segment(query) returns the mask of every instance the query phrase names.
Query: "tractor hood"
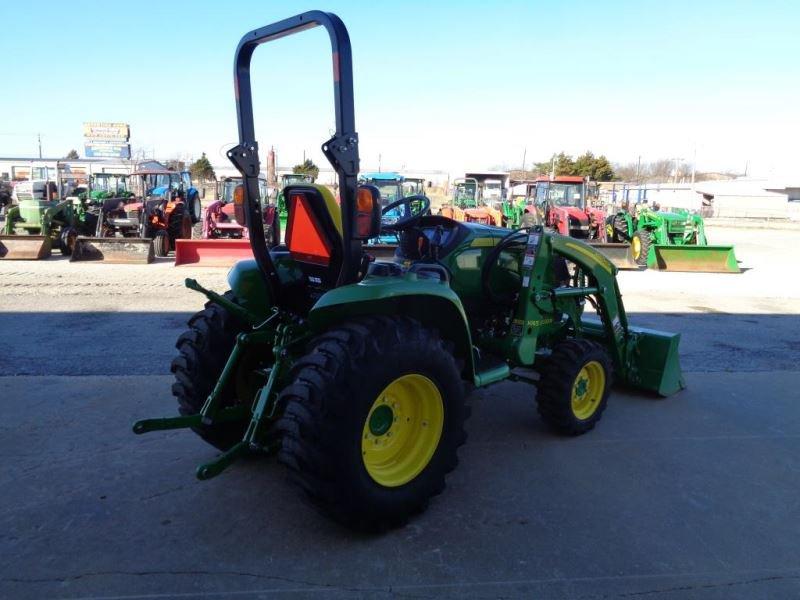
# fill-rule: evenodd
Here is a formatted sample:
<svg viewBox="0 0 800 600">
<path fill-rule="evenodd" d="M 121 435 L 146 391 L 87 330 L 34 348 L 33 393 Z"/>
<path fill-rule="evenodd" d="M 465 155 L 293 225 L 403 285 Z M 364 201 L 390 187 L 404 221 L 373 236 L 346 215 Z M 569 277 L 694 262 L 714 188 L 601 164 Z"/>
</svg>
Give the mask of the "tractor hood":
<svg viewBox="0 0 800 600">
<path fill-rule="evenodd" d="M 160 186 L 155 188 L 154 188 L 150 191 L 148 195 L 151 196 L 163 196 L 168 193 L 169 187 L 170 186 Z"/>
<path fill-rule="evenodd" d="M 666 220 L 673 221 L 679 220 L 683 221 L 688 219 L 689 215 L 676 212 L 668 212 L 658 211 L 658 212 L 653 213 Z"/>
<path fill-rule="evenodd" d="M 588 224 L 588 217 L 586 213 L 582 210 L 576 207 L 556 207 L 556 210 L 560 211 L 562 215 L 571 219 L 575 219 L 582 224 Z"/>
<path fill-rule="evenodd" d="M 606 218 L 606 214 L 603 210 L 590 207 L 587 207 L 586 212 L 588 213 L 590 221 L 594 223 L 604 223 Z"/>
</svg>

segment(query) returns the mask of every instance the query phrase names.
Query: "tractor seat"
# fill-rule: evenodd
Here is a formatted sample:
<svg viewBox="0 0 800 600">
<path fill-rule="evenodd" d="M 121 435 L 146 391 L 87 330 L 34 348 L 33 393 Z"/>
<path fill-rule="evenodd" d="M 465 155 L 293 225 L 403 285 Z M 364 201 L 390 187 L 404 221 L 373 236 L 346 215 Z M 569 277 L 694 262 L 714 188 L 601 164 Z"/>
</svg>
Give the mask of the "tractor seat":
<svg viewBox="0 0 800 600">
<path fill-rule="evenodd" d="M 287 186 L 284 191 L 288 216 L 285 237 L 285 243 L 290 256 L 300 267 L 312 287 L 329 288 L 334 286 L 341 268 L 343 243 L 341 210 L 332 193 L 327 187 L 317 184 L 298 184 Z"/>
</svg>

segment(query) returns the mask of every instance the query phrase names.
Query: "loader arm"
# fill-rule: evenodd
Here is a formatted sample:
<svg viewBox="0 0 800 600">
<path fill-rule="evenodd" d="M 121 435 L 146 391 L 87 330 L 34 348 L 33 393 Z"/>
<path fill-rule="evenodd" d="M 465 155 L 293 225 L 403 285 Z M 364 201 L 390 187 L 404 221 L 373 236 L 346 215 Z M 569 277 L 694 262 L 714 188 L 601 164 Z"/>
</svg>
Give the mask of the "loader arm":
<svg viewBox="0 0 800 600">
<path fill-rule="evenodd" d="M 518 366 L 533 366 L 538 359 L 539 338 L 565 334 L 565 318 L 576 336 L 590 338 L 602 344 L 610 355 L 618 381 L 666 396 L 684 388 L 679 362 L 678 349 L 680 335 L 634 327 L 629 324 L 616 278 L 617 269 L 606 257 L 588 244 L 563 236 L 546 234 L 537 227 L 528 237 L 522 271 L 522 290 L 515 315 L 508 351 Z M 554 282 L 552 276 L 553 263 L 559 256 L 573 263 L 584 276 L 574 285 L 565 285 L 561 282 Z M 588 299 L 596 308 L 599 317 L 584 317 L 582 299 Z"/>
</svg>

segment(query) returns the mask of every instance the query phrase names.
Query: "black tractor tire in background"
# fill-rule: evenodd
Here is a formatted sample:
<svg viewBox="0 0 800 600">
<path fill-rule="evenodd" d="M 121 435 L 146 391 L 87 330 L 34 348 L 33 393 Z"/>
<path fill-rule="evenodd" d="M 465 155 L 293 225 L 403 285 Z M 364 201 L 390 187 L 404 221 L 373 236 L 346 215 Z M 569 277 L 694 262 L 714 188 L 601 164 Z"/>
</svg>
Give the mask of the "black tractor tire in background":
<svg viewBox="0 0 800 600">
<path fill-rule="evenodd" d="M 430 498 L 442 492 L 445 486 L 445 476 L 457 466 L 457 449 L 465 442 L 464 422 L 470 412 L 464 401 L 464 388 L 456 361 L 446 342 L 434 331 L 427 329 L 413 319 L 401 317 L 368 317 L 345 323 L 323 334 L 313 341 L 307 355 L 294 364 L 290 376 L 291 383 L 279 395 L 279 406 L 283 412 L 276 426 L 282 444 L 277 458 L 290 469 L 291 477 L 321 511 L 351 528 L 366 531 L 380 531 L 401 525 L 412 515 L 425 509 Z M 395 486 L 382 485 L 370 474 L 363 458 L 362 433 L 383 390 L 404 375 L 422 375 L 436 386 L 443 406 L 441 435 L 427 463 L 410 480 Z"/>
<path fill-rule="evenodd" d="M 632 246 L 631 253 L 636 263 L 641 266 L 647 266 L 649 250 L 651 245 L 651 235 L 649 231 L 643 229 L 635 231 L 631 239 L 631 244 Z M 639 245 L 639 255 L 636 256 L 633 249 L 635 246 L 637 238 Z"/>
<path fill-rule="evenodd" d="M 626 242 L 630 238 L 626 219 L 622 215 L 617 214 L 613 218 L 612 226 L 613 230 L 613 238 L 608 241 L 610 242 Z"/>
<path fill-rule="evenodd" d="M 193 226 L 201 221 L 202 212 L 202 208 L 201 201 L 199 194 L 195 194 L 190 197 L 188 197 L 187 202 L 189 209 L 189 215 Z"/>
<path fill-rule="evenodd" d="M 247 328 L 221 307 L 208 302 L 203 310 L 193 315 L 188 321 L 189 329 L 179 336 L 176 344 L 179 354 L 171 363 L 171 370 L 175 377 L 171 393 L 177 399 L 180 415 L 192 415 L 198 413 L 213 389 L 235 344 L 236 336 Z M 213 446 L 224 451 L 242 439 L 247 423 L 243 422 L 227 422 L 192 428 L 200 437 Z M 222 406 L 228 407 L 237 404 L 235 386 L 232 381 L 222 392 Z M 224 297 L 235 302 L 235 298 L 231 292 L 227 292 Z"/>
<path fill-rule="evenodd" d="M 158 257 L 166 257 L 170 250 L 170 240 L 166 230 L 156 230 L 153 234 L 152 239 L 154 255 Z"/>
<path fill-rule="evenodd" d="M 60 251 L 63 256 L 71 256 L 74 249 L 76 240 L 78 236 L 78 231 L 74 228 L 70 226 L 62 228 L 58 241 L 58 246 Z"/>
<path fill-rule="evenodd" d="M 168 225 L 167 229 L 172 247 L 175 248 L 175 240 L 180 239 L 191 239 L 192 229 L 192 224 L 190 216 L 187 212 L 185 203 L 181 203 L 176 205 L 170 214 L 168 221 Z"/>
<path fill-rule="evenodd" d="M 579 435 L 591 430 L 600 419 L 607 403 L 613 376 L 611 359 L 602 345 L 583 339 L 567 339 L 557 344 L 541 369 L 536 398 L 538 412 L 546 423 L 561 433 L 569 435 Z M 591 413 L 581 417 L 575 414 L 572 401 L 573 389 L 583 368 L 591 362 L 604 372 L 602 390 L 598 396 Z"/>
<path fill-rule="evenodd" d="M 203 225 L 202 221 L 198 221 L 200 222 L 195 223 L 192 227 L 191 239 L 201 239 L 203 236 L 202 231 L 203 233 Z"/>
</svg>

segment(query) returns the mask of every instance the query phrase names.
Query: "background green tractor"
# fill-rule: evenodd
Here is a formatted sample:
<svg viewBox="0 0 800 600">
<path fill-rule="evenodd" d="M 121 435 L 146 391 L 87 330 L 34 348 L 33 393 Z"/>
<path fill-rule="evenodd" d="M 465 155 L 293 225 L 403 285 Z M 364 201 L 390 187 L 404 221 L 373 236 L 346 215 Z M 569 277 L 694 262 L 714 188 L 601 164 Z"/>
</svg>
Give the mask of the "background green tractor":
<svg viewBox="0 0 800 600">
<path fill-rule="evenodd" d="M 740 273 L 733 246 L 712 246 L 708 245 L 702 216 L 679 208 L 669 212 L 658 210 L 658 205 L 650 208 L 643 204 L 636 204 L 633 211 L 621 210 L 606 219 L 607 235 L 611 242 L 622 242 L 629 243 L 631 257 L 638 265 L 661 270 Z"/>
<path fill-rule="evenodd" d="M 529 231 L 515 231 L 425 214 L 407 197 L 408 209 L 391 226 L 401 240 L 394 261 L 374 261 L 365 242 L 380 232 L 380 195 L 376 186 L 358 185 L 358 135 L 355 130 L 351 52 L 347 31 L 337 16 L 314 10 L 246 34 L 237 49 L 235 66 L 240 142 L 227 154 L 244 179 L 245 203 L 237 205 L 236 219 L 247 224 L 254 259 L 237 263 L 229 274 L 230 291 L 219 295 L 188 279 L 187 286 L 204 294 L 210 301 L 178 339 L 173 388 L 181 416 L 138 421 L 134 433 L 189 427 L 224 454 L 197 468 L 200 480 L 216 476 L 243 453 L 275 452 L 304 492 L 323 511 L 348 526 L 371 531 L 399 525 L 444 489 L 446 475 L 456 467 L 469 413 L 464 390 L 509 380 L 535 384 L 538 412 L 549 425 L 569 436 L 591 431 L 605 410 L 612 381 L 667 396 L 683 387 L 678 355 L 679 335 L 641 329 L 628 324 L 611 262 L 578 240 L 547 234 L 539 227 Z M 249 62 L 257 46 L 316 25 L 327 28 L 335 58 L 336 133 L 321 146 L 340 182 L 341 206 L 326 187 L 307 183 L 290 185 L 284 190 L 288 216 L 285 245 L 267 249 L 258 201 L 259 148 L 254 138 Z"/>
<path fill-rule="evenodd" d="M 284 190 L 287 186 L 296 183 L 314 183 L 315 178 L 311 174 L 297 173 L 289 173 L 281 175 L 280 188 L 277 195 L 276 202 L 280 224 L 280 231 L 285 233 L 288 217 L 286 207 L 286 202 Z"/>
<path fill-rule="evenodd" d="M 73 197 L 74 224 L 79 236 L 101 236 L 101 216 L 104 207 L 114 200 L 125 203 L 135 196 L 128 186 L 128 176 L 123 174 L 101 173 L 91 175 L 90 184 L 78 186 L 74 191 Z"/>
<path fill-rule="evenodd" d="M 50 257 L 53 245 L 57 247 L 63 255 L 68 256 L 72 254 L 78 233 L 75 227 L 75 210 L 71 199 L 61 200 L 57 196 L 55 183 L 47 181 L 25 181 L 17 184 L 15 191 L 19 203 L 9 207 L 6 212 L 3 234 L 0 238 L 0 259 L 40 259 Z"/>
</svg>

